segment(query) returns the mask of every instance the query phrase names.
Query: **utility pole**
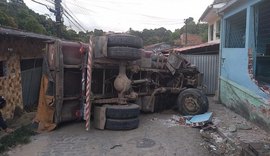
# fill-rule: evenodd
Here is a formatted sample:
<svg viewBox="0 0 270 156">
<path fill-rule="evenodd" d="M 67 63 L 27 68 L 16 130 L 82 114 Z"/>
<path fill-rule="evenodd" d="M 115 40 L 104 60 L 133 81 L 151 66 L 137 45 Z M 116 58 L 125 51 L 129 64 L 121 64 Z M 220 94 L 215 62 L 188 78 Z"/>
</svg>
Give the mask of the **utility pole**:
<svg viewBox="0 0 270 156">
<path fill-rule="evenodd" d="M 61 37 L 62 31 L 62 9 L 61 4 L 62 0 L 55 0 L 55 16 L 56 20 L 57 32 L 57 36 L 60 37 Z"/>
<path fill-rule="evenodd" d="M 184 19 L 185 27 L 185 46 L 187 46 L 187 38 L 188 40 L 187 33 L 187 19 Z"/>
</svg>

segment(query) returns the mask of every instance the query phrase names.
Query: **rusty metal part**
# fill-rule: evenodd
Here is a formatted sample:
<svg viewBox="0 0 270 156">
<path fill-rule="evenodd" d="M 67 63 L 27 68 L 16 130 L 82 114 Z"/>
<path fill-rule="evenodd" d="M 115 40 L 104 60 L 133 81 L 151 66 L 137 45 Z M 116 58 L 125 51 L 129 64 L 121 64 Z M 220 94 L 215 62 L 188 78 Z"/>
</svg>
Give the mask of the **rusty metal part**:
<svg viewBox="0 0 270 156">
<path fill-rule="evenodd" d="M 55 98 L 55 104 L 56 110 L 54 119 L 56 124 L 65 121 L 78 119 L 73 111 L 80 109 L 80 100 L 78 97 L 81 93 L 80 88 L 81 90 L 81 66 L 82 56 L 88 48 L 87 44 L 76 42 L 72 42 L 57 40 L 53 42 L 47 43 L 46 52 L 45 56 L 48 61 L 48 65 L 47 70 L 52 80 L 55 84 L 53 91 Z"/>
<path fill-rule="evenodd" d="M 152 82 L 148 79 L 142 79 L 138 80 L 134 80 L 133 79 L 132 84 L 140 84 L 141 83 Z"/>
<path fill-rule="evenodd" d="M 184 67 L 184 65 L 185 59 L 179 55 L 175 53 L 170 53 L 169 57 L 168 58 L 168 63 L 175 69 L 179 69 L 180 67 Z"/>
<path fill-rule="evenodd" d="M 166 66 L 172 74 L 173 75 L 174 75 L 176 71 L 173 67 L 168 61 L 166 64 Z"/>
<path fill-rule="evenodd" d="M 102 58 L 107 57 L 107 45 L 108 37 L 106 36 L 97 36 L 99 37 L 94 37 L 93 42 L 94 58 Z"/>
<path fill-rule="evenodd" d="M 138 93 L 134 92 L 132 92 L 128 95 L 125 95 L 125 98 L 128 98 L 130 100 L 137 100 L 138 96 L 139 96 Z"/>
<path fill-rule="evenodd" d="M 189 78 L 187 80 L 187 85 L 196 86 L 197 82 L 197 79 L 193 79 Z"/>
<path fill-rule="evenodd" d="M 55 120 L 56 124 L 60 123 L 62 120 L 62 110 L 64 91 L 63 80 L 64 76 L 63 65 L 63 53 L 61 53 L 61 50 L 60 41 L 56 41 L 58 42 L 55 42 L 55 48 L 57 49 L 56 52 L 55 56 L 56 58 L 54 59 L 55 71 L 53 72 L 57 73 L 55 75 L 55 79 L 56 89 L 55 94 L 56 92 L 55 98 L 56 108 L 55 117 L 56 115 Z"/>
<path fill-rule="evenodd" d="M 98 104 L 127 104 L 127 98 L 111 98 L 109 99 L 98 99 L 93 101 L 93 103 Z"/>
<path fill-rule="evenodd" d="M 167 91 L 167 89 L 163 87 L 159 88 L 158 88 L 153 91 L 151 95 L 148 99 L 148 102 L 147 102 L 145 107 L 146 109 L 152 111 L 150 112 L 154 112 L 155 97 L 155 95 L 159 93 L 163 93 Z"/>
<path fill-rule="evenodd" d="M 195 99 L 191 96 L 186 98 L 185 99 L 183 104 L 186 106 L 184 108 L 188 109 L 186 110 L 190 112 L 195 112 L 200 106 L 197 101 L 196 99 Z"/>
<path fill-rule="evenodd" d="M 122 98 L 127 91 L 131 88 L 131 80 L 128 79 L 126 75 L 126 68 L 125 63 L 121 62 L 123 63 L 120 63 L 119 69 L 119 73 L 114 82 L 114 86 L 118 93 L 118 97 Z"/>
</svg>

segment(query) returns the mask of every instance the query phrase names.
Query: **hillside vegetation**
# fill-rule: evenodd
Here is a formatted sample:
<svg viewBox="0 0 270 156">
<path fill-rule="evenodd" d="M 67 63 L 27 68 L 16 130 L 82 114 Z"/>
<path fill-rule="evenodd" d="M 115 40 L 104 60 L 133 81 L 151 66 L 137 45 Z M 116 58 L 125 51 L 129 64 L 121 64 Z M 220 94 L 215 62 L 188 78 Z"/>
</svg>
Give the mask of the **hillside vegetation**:
<svg viewBox="0 0 270 156">
<path fill-rule="evenodd" d="M 0 0 L 0 27 L 6 27 L 13 28 L 31 32 L 53 36 L 56 36 L 56 22 L 51 19 L 50 17 L 36 13 L 32 10 L 28 8 L 22 0 L 9 0 L 9 3 L 5 0 Z M 162 27 L 155 29 L 145 29 L 142 31 L 137 31 L 130 28 L 128 31 L 128 33 L 139 36 L 144 40 L 144 44 L 147 45 L 163 42 L 173 45 L 182 46 L 179 43 L 180 34 L 185 33 L 185 26 L 181 27 L 183 28 L 177 29 L 173 32 Z M 62 28 L 62 38 L 69 40 L 88 42 L 90 35 L 98 36 L 106 33 L 102 30 L 96 29 L 92 31 L 88 31 L 84 32 L 81 31 L 77 32 L 72 29 L 70 29 L 63 25 Z M 196 24 L 193 19 L 194 18 L 189 18 L 187 22 L 188 28 L 188 33 L 192 34 L 196 34 L 200 35 L 205 42 L 207 39 L 207 24 Z"/>
</svg>

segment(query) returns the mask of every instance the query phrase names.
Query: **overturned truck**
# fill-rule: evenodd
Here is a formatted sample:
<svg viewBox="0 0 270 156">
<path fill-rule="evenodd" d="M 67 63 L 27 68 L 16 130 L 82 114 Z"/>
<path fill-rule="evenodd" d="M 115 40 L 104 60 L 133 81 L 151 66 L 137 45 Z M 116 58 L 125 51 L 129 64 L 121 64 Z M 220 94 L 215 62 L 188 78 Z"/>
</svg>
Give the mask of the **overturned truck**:
<svg viewBox="0 0 270 156">
<path fill-rule="evenodd" d="M 96 37 L 92 39 L 93 58 L 92 62 L 91 99 L 95 127 L 99 129 L 124 130 L 137 128 L 139 124 L 139 114 L 141 111 L 146 112 L 153 112 L 169 108 L 176 108 L 184 115 L 192 115 L 204 113 L 208 110 L 208 102 L 207 98 L 202 91 L 202 74 L 198 71 L 196 67 L 192 66 L 182 57 L 173 52 L 167 57 L 160 53 L 155 53 L 151 51 L 144 51 L 142 39 L 133 35 L 123 34 L 111 34 L 111 35 Z M 50 110 L 50 116 L 45 120 L 51 122 L 53 128 L 60 123 L 67 121 L 79 119 L 84 117 L 85 108 L 85 85 L 86 79 L 88 50 L 87 45 L 80 43 L 62 41 L 58 40 L 47 44 L 46 52 L 44 62 L 44 74 L 43 78 L 46 82 L 41 89 L 44 95 L 40 97 L 39 105 L 42 105 Z M 36 119 L 41 123 L 45 119 L 41 117 Z M 42 110 L 38 109 L 37 117 Z"/>
</svg>

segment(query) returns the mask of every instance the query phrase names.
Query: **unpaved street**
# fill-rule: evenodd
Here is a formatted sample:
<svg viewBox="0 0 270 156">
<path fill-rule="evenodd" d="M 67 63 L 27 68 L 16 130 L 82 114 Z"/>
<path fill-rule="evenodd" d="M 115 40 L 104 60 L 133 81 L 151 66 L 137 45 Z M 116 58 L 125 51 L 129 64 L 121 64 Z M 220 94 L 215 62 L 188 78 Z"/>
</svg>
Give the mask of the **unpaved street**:
<svg viewBox="0 0 270 156">
<path fill-rule="evenodd" d="M 200 145 L 203 142 L 200 136 L 198 129 L 184 127 L 174 124 L 171 119 L 175 112 L 169 111 L 169 112 L 150 114 L 145 114 L 140 116 L 140 125 L 138 129 L 127 131 L 111 131 L 107 130 L 103 131 L 94 129 L 92 128 L 88 133 L 84 129 L 84 123 L 72 123 L 64 125 L 52 132 L 39 135 L 32 137 L 32 142 L 23 146 L 19 146 L 8 152 L 9 156 L 78 156 L 135 156 L 205 156 L 209 155 L 208 151 Z"/>
</svg>

